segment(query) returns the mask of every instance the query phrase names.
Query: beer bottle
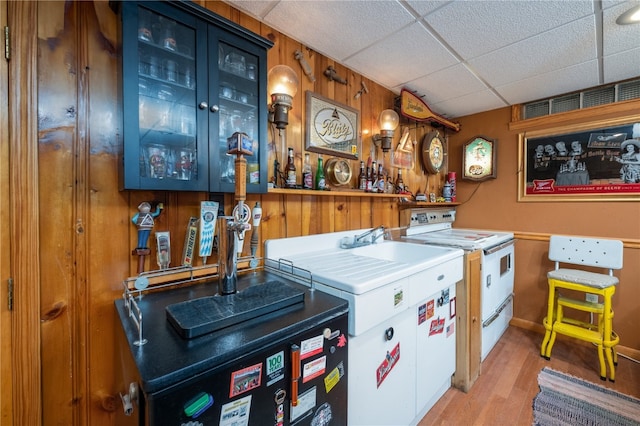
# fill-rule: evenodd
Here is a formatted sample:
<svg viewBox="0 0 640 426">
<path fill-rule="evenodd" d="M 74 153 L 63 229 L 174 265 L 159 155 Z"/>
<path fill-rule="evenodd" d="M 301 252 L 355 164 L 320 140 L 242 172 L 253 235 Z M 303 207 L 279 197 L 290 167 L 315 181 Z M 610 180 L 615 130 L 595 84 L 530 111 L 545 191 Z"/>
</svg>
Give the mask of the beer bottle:
<svg viewBox="0 0 640 426">
<path fill-rule="evenodd" d="M 371 175 L 371 179 L 372 183 L 371 192 L 375 193 L 378 192 L 378 181 L 379 177 L 377 174 L 377 165 L 376 161 L 372 161 Z"/>
<path fill-rule="evenodd" d="M 364 163 L 364 161 L 360 161 L 360 170 L 358 180 L 359 189 L 362 190 L 366 190 L 366 179 L 367 181 Z"/>
<path fill-rule="evenodd" d="M 326 187 L 325 177 L 323 167 L 323 162 L 322 155 L 318 155 L 318 164 L 316 173 L 315 184 L 315 189 L 318 190 L 324 190 Z"/>
<path fill-rule="evenodd" d="M 396 186 L 396 189 L 397 193 L 403 193 L 405 188 L 402 176 L 402 170 L 403 169 L 399 168 L 395 186 Z"/>
<path fill-rule="evenodd" d="M 302 171 L 302 181 L 303 189 L 313 189 L 313 182 L 312 171 L 310 163 L 309 153 L 305 153 L 305 157 L 303 166 Z"/>
<path fill-rule="evenodd" d="M 382 163 L 378 163 L 378 192 L 382 194 L 384 194 L 385 193 L 387 188 L 385 175 L 384 174 L 384 168 L 382 167 Z"/>
<path fill-rule="evenodd" d="M 294 161 L 294 153 L 293 148 L 288 148 L 288 160 L 285 171 L 286 177 L 286 181 L 285 186 L 288 188 L 296 188 L 296 169 Z"/>
</svg>

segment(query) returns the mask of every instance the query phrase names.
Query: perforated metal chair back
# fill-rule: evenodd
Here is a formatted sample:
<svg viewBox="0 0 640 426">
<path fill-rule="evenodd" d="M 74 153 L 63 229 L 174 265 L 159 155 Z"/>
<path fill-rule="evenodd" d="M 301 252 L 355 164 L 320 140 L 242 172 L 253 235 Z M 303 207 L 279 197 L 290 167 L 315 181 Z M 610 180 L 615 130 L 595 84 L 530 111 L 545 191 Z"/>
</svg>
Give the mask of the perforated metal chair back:
<svg viewBox="0 0 640 426">
<path fill-rule="evenodd" d="M 622 241 L 610 239 L 601 239 L 584 237 L 554 235 L 550 237 L 549 254 L 549 259 L 555 262 L 556 269 L 559 269 L 561 263 L 599 267 L 605 269 L 609 269 L 609 275 L 613 275 L 613 269 L 621 269 L 623 266 L 623 245 Z"/>
</svg>

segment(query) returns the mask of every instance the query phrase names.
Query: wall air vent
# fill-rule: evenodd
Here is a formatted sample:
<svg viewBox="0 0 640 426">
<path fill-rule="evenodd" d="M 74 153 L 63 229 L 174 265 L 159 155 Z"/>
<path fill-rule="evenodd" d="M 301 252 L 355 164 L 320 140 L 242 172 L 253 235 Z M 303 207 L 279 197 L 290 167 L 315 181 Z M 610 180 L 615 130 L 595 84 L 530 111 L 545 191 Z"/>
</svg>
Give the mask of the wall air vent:
<svg viewBox="0 0 640 426">
<path fill-rule="evenodd" d="M 538 117 L 585 108 L 608 104 L 616 102 L 640 98 L 640 79 L 628 81 L 615 84 L 599 87 L 581 92 L 573 93 L 543 100 L 536 101 L 529 103 L 523 105 L 523 109 L 524 119 L 528 119 Z"/>
</svg>

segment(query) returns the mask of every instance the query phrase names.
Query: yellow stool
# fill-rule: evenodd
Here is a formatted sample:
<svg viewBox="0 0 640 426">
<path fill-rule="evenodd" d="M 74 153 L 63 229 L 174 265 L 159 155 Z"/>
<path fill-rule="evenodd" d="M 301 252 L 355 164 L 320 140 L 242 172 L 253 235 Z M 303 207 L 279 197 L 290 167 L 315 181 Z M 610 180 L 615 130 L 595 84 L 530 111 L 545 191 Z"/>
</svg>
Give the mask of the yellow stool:
<svg viewBox="0 0 640 426">
<path fill-rule="evenodd" d="M 613 274 L 613 269 L 622 269 L 623 246 L 621 241 L 614 240 L 564 236 L 551 236 L 549 250 L 549 259 L 555 262 L 555 269 L 547 274 L 549 286 L 549 292 L 547 314 L 543 321 L 546 331 L 541 348 L 541 356 L 550 359 L 551 352 L 557 333 L 596 344 L 600 363 L 600 375 L 602 380 L 606 380 L 606 371 L 605 356 L 610 370 L 609 381 L 615 381 L 615 365 L 617 365 L 617 354 L 614 347 L 619 343 L 619 338 L 613 330 L 613 319 L 612 298 L 619 280 Z M 598 296 L 598 302 L 592 302 L 573 299 L 560 295 L 561 288 Z M 582 321 L 565 316 L 565 307 L 597 316 L 597 323 Z M 579 269 L 560 268 L 561 263 L 594 267 L 608 270 L 608 274 L 587 271 Z"/>
</svg>

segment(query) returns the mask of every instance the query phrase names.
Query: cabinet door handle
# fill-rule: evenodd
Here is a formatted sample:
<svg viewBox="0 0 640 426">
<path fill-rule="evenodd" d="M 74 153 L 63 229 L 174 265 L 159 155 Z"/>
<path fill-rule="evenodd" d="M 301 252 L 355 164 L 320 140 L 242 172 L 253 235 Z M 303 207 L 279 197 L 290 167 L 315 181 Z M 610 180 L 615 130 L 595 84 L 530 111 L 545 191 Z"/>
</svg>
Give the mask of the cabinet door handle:
<svg viewBox="0 0 640 426">
<path fill-rule="evenodd" d="M 215 113 L 219 111 L 219 106 L 217 105 L 213 105 L 210 107 L 210 111 L 213 113 Z"/>
<path fill-rule="evenodd" d="M 198 109 L 204 110 L 208 108 L 208 106 L 207 102 L 203 101 L 201 102 L 200 102 L 198 106 L 200 108 Z"/>
</svg>

